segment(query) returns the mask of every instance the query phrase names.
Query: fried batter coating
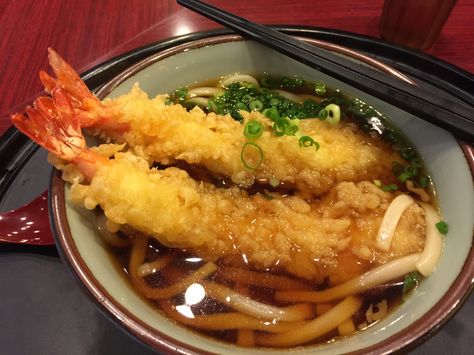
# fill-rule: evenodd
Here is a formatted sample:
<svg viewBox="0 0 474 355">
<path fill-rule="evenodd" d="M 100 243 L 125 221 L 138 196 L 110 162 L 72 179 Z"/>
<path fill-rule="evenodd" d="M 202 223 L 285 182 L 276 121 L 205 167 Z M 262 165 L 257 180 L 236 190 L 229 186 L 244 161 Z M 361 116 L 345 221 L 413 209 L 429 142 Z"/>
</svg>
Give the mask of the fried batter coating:
<svg viewBox="0 0 474 355">
<path fill-rule="evenodd" d="M 90 209 L 100 207 L 111 222 L 146 234 L 171 247 L 193 249 L 206 260 L 217 260 L 224 256 L 242 256 L 252 265 L 260 269 L 274 268 L 320 282 L 328 277 L 332 283 L 343 282 L 358 268 L 362 272 L 374 263 L 378 263 L 421 251 L 426 228 L 422 209 L 415 205 L 404 212 L 388 252 L 377 251 L 374 246 L 378 227 L 387 208 L 398 192 L 383 192 L 372 183 L 363 180 L 375 176 L 379 179 L 389 174 L 393 153 L 388 152 L 381 142 L 356 133 L 357 129 L 349 125 L 332 127 L 318 120 L 305 120 L 300 123 L 300 133 L 310 135 L 322 145 L 320 150 L 299 147 L 294 136 L 275 137 L 269 130 L 270 121 L 256 113 L 248 114 L 246 119 L 260 120 L 267 129 L 257 141 L 265 156 L 263 164 L 254 172 L 246 172 L 239 163 L 243 141 L 242 126 L 228 116 L 206 115 L 197 108 L 188 114 L 182 106 L 166 106 L 162 97 L 151 100 L 136 87 L 131 93 L 102 105 L 93 97 L 77 75 L 66 75 L 66 83 L 73 83 L 72 87 L 64 88 L 45 74 L 43 80 L 52 97 L 40 97 L 22 113 L 13 114 L 11 120 L 19 130 L 51 152 L 55 166 L 64 172 L 63 178 L 71 183 L 72 200 Z M 176 167 L 163 170 L 149 167 L 150 161 L 171 162 L 180 159 L 205 167 L 214 172 L 223 173 L 246 185 L 251 185 L 253 178 L 262 179 L 274 178 L 295 183 L 299 187 L 299 194 L 292 196 L 275 194 L 268 199 L 260 194 L 253 195 L 237 186 L 222 188 L 192 179 L 187 172 Z M 130 152 L 119 152 L 124 146 L 106 145 L 96 148 L 88 148 L 81 131 L 85 118 L 91 123 L 99 122 L 133 148 L 140 156 Z M 302 197 L 306 189 L 322 197 L 315 200 Z M 357 182 L 345 182 L 346 178 Z"/>
<path fill-rule="evenodd" d="M 90 129 L 110 142 L 127 143 L 135 153 L 152 163 L 171 164 L 181 160 L 203 167 L 214 173 L 230 177 L 233 182 L 244 187 L 251 187 L 255 181 L 262 183 L 280 182 L 293 187 L 309 196 L 319 196 L 341 181 L 359 181 L 377 179 L 389 176 L 392 162 L 401 160 L 387 143 L 361 132 L 355 125 L 342 122 L 334 126 L 318 119 L 301 120 L 298 134 L 310 136 L 320 144 L 320 150 L 300 147 L 295 136 L 276 137 L 271 130 L 272 122 L 258 112 L 242 113 L 246 120 L 258 120 L 264 124 L 265 132 L 255 142 L 263 151 L 263 163 L 250 171 L 241 160 L 242 149 L 245 143 L 242 125 L 229 115 L 221 116 L 211 113 L 207 115 L 197 107 L 188 113 L 181 105 L 165 105 L 166 96 L 159 96 L 151 100 L 136 84 L 130 92 L 118 98 L 100 101 L 90 91 L 71 66 L 66 63 L 54 50 L 49 49 L 49 60 L 56 79 L 43 72 L 39 73 L 41 80 L 49 93 L 59 90 L 66 96 L 81 127 Z M 39 110 L 48 111 L 44 104 L 47 100 L 39 99 Z"/>
<path fill-rule="evenodd" d="M 245 121 L 258 120 L 264 124 L 265 132 L 255 142 L 263 150 L 263 163 L 253 171 L 246 169 L 241 159 L 242 146 L 247 141 L 243 134 L 243 125 L 228 115 L 222 116 L 213 113 L 205 114 L 199 107 L 188 112 L 181 105 L 165 105 L 165 95 L 150 99 L 136 84 L 131 92 L 118 98 L 103 101 L 104 112 L 108 112 L 118 125 L 128 125 L 130 129 L 121 133 L 98 126 L 93 132 L 114 141 L 127 143 L 134 153 L 152 162 L 158 162 L 166 165 L 181 160 L 204 167 L 212 172 L 230 177 L 234 183 L 247 187 L 252 185 L 255 181 L 267 182 L 271 179 L 285 183 L 291 183 L 298 189 L 317 196 L 327 191 L 337 183 L 343 181 L 359 181 L 376 179 L 390 174 L 392 161 L 400 161 L 400 157 L 390 149 L 387 143 L 363 133 L 354 124 L 342 123 L 334 126 L 318 119 L 306 119 L 299 122 L 300 135 L 309 135 L 320 144 L 320 150 L 300 147 L 295 136 L 276 137 L 272 131 L 272 122 L 259 112 L 246 113 L 242 111 Z"/>
<path fill-rule="evenodd" d="M 100 206 L 109 220 L 120 225 L 128 225 L 141 232 L 151 236 L 167 246 L 193 249 L 206 260 L 216 260 L 224 256 L 243 254 L 249 263 L 260 269 L 277 268 L 298 276 L 320 281 L 329 276 L 336 276 L 344 262 L 337 254 L 349 255 L 352 261 L 366 264 L 383 261 L 420 251 L 423 247 L 424 225 L 421 209 L 414 209 L 402 217 L 401 227 L 393 241 L 393 247 L 389 253 L 382 253 L 373 247 L 376 233 L 384 212 L 394 195 L 380 190 L 371 183 L 340 183 L 323 200 L 309 203 L 299 196 L 280 196 L 275 194 L 271 200 L 259 194 L 249 196 L 247 192 L 235 186 L 227 189 L 217 188 L 213 185 L 195 181 L 184 171 L 177 168 L 169 168 L 164 170 L 150 169 L 146 161 L 129 153 L 118 153 L 104 168 L 99 167 L 89 184 L 73 183 L 71 190 L 72 200 L 90 209 Z M 417 225 L 410 225 L 415 220 Z"/>
</svg>

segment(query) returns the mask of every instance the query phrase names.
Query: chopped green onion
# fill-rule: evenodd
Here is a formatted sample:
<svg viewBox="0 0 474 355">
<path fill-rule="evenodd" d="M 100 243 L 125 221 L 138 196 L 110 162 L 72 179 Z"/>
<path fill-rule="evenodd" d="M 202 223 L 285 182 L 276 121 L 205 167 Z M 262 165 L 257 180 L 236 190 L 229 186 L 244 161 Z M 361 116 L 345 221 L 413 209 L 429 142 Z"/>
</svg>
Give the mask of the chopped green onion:
<svg viewBox="0 0 474 355">
<path fill-rule="evenodd" d="M 411 175 L 405 171 L 403 172 L 399 175 L 398 175 L 397 179 L 402 182 L 404 182 L 410 179 L 411 177 Z"/>
<path fill-rule="evenodd" d="M 405 168 L 405 172 L 411 176 L 409 177 L 412 177 L 416 175 L 418 171 L 419 170 L 415 167 L 411 165 L 410 165 Z"/>
<path fill-rule="evenodd" d="M 229 114 L 230 111 L 228 107 L 224 106 L 219 106 L 217 110 L 217 113 L 221 115 L 224 115 Z"/>
<path fill-rule="evenodd" d="M 266 109 L 262 112 L 262 113 L 271 120 L 275 122 L 276 121 L 280 119 L 280 116 L 278 111 L 277 108 L 273 107 L 272 108 Z"/>
<path fill-rule="evenodd" d="M 428 186 L 429 182 L 429 178 L 427 176 L 423 176 L 421 177 L 420 177 L 419 181 L 419 185 L 424 188 Z"/>
<path fill-rule="evenodd" d="M 286 134 L 289 124 L 287 120 L 284 119 L 280 119 L 273 124 L 273 128 L 275 136 L 282 136 Z"/>
<path fill-rule="evenodd" d="M 318 96 L 322 96 L 326 94 L 326 88 L 325 84 L 321 83 L 322 82 L 317 82 L 315 86 L 315 94 Z"/>
<path fill-rule="evenodd" d="M 329 114 L 327 110 L 323 109 L 319 112 L 318 117 L 320 118 L 318 119 L 324 120 L 328 117 L 328 113 Z"/>
<path fill-rule="evenodd" d="M 264 128 L 263 124 L 259 121 L 251 120 L 246 123 L 244 127 L 244 136 L 249 139 L 254 139 L 258 138 L 263 134 Z"/>
<path fill-rule="evenodd" d="M 290 136 L 295 135 L 295 134 L 298 130 L 298 128 L 299 128 L 297 124 L 293 124 L 293 121 L 297 121 L 295 120 L 297 119 L 290 121 L 290 123 L 287 128 L 285 134 Z"/>
<path fill-rule="evenodd" d="M 180 101 L 184 101 L 186 98 L 188 94 L 188 89 L 184 87 L 177 89 L 174 93 L 174 94 L 178 99 Z"/>
<path fill-rule="evenodd" d="M 381 188 L 382 186 L 382 184 L 380 180 L 376 179 L 372 181 L 374 182 L 373 183 L 378 187 Z"/>
<path fill-rule="evenodd" d="M 439 221 L 441 222 L 436 223 L 436 225 L 435 225 L 437 229 L 441 234 L 445 235 L 447 234 L 449 229 L 449 225 L 445 222 L 443 221 Z"/>
<path fill-rule="evenodd" d="M 315 146 L 315 147 L 317 151 L 320 147 L 319 143 L 309 136 L 301 136 L 299 139 L 299 146 L 302 147 L 308 147 Z"/>
<path fill-rule="evenodd" d="M 243 102 L 249 103 L 254 100 L 254 97 L 253 96 L 249 94 L 244 94 L 246 95 L 243 95 L 241 99 L 242 99 Z"/>
<path fill-rule="evenodd" d="M 283 114 L 283 116 L 290 118 L 296 117 L 298 113 L 295 109 L 290 109 L 286 110 Z"/>
<path fill-rule="evenodd" d="M 243 146 L 241 152 L 241 161 L 244 166 L 248 169 L 251 170 L 255 170 L 260 166 L 263 161 L 263 152 L 261 148 L 256 144 L 252 142 L 246 142 Z M 251 159 L 247 159 L 245 156 L 246 152 L 246 150 L 248 154 L 249 149 L 253 149 L 256 153 L 258 156 L 257 162 L 254 164 L 252 164 Z"/>
<path fill-rule="evenodd" d="M 382 191 L 394 191 L 398 190 L 398 186 L 395 184 L 391 184 L 389 185 L 385 185 L 381 187 Z"/>
<path fill-rule="evenodd" d="M 236 105 L 235 104 L 237 110 L 241 110 L 248 111 L 248 106 L 243 102 L 237 102 Z"/>
<path fill-rule="evenodd" d="M 297 77 L 291 77 L 293 78 L 287 77 L 283 77 L 281 81 L 281 86 L 284 88 L 292 89 L 300 87 L 304 84 L 304 81 L 301 79 Z"/>
<path fill-rule="evenodd" d="M 254 100 L 250 102 L 249 105 L 250 110 L 255 111 L 261 111 L 263 109 L 263 105 L 262 101 L 258 100 Z"/>
<path fill-rule="evenodd" d="M 341 111 L 339 106 L 335 104 L 330 104 L 326 106 L 324 110 L 326 110 L 328 112 L 328 116 L 325 121 L 333 125 L 337 124 L 340 120 L 341 115 Z"/>
<path fill-rule="evenodd" d="M 417 286 L 421 280 L 421 275 L 416 271 L 410 273 L 405 276 L 403 285 L 402 298 L 401 302 L 403 303 L 406 299 L 408 292 Z"/>
<path fill-rule="evenodd" d="M 281 102 L 282 101 L 276 98 L 271 98 L 269 102 L 270 106 L 278 106 Z"/>
</svg>

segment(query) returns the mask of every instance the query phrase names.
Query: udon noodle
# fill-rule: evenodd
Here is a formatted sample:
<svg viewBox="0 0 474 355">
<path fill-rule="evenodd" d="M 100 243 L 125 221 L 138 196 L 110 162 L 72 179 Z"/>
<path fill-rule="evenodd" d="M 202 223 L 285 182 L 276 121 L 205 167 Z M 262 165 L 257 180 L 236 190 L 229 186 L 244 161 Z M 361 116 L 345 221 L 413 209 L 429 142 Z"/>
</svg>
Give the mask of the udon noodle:
<svg viewBox="0 0 474 355">
<path fill-rule="evenodd" d="M 127 274 L 133 287 L 168 317 L 206 335 L 247 347 L 290 347 L 327 341 L 348 336 L 384 319 L 421 279 L 434 271 L 439 258 L 447 226 L 436 211 L 433 189 L 421 158 L 403 136 L 373 107 L 325 86 L 300 79 L 236 74 L 202 86 L 178 89 L 174 93 L 150 99 L 138 86 L 122 97 L 100 101 L 92 95 L 74 71 L 51 49 L 50 61 L 57 78 L 42 72 L 40 77 L 51 97 L 40 97 L 25 113 L 12 115 L 12 121 L 19 129 L 51 152 L 50 161 L 63 172 L 63 179 L 71 184 L 71 200 L 95 212 L 97 229 Z M 105 140 L 106 144 L 90 148 L 85 143 L 81 128 Z"/>
<path fill-rule="evenodd" d="M 375 138 L 378 143 L 390 149 L 387 159 L 393 159 L 393 151 L 399 156 L 390 172 L 383 169 L 369 183 L 381 191 L 397 191 L 396 196 L 367 228 L 372 237 L 369 243 L 355 233 L 347 238 L 361 238 L 363 244 L 351 243 L 352 249 L 344 249 L 335 258 L 337 265 L 325 265 L 331 271 L 320 279 L 308 277 L 289 268 L 282 270 L 277 259 L 272 265 L 260 268 L 248 261 L 245 254 L 216 256 L 210 253 L 186 249 L 169 248 L 138 232 L 118 230 L 117 226 L 99 227 L 100 233 L 118 256 L 138 292 L 155 304 L 161 312 L 179 323 L 208 335 L 243 346 L 285 347 L 322 342 L 351 335 L 383 319 L 406 295 L 407 285 L 403 277 L 418 273 L 426 277 L 434 270 L 441 251 L 443 241 L 435 225 L 441 221 L 433 205 L 432 186 L 423 183 L 428 178 L 418 155 L 406 141 L 378 112 L 358 101 L 359 112 L 349 106 L 350 99 L 324 87 L 326 93 L 319 96 L 309 93 L 307 82 L 289 91 L 288 87 L 262 90 L 259 80 L 248 75 L 238 75 L 225 78 L 214 86 L 202 86 L 177 90 L 169 99 L 191 108 L 196 105 L 207 111 L 231 115 L 238 121 L 247 115 L 243 110 L 252 111 L 252 97 L 245 103 L 222 99 L 226 92 L 249 87 L 271 97 L 253 97 L 254 111 L 263 112 L 265 108 L 255 101 L 289 102 L 292 109 L 304 107 L 304 102 L 313 104 L 319 111 L 329 106 L 331 121 L 341 130 L 353 129 L 368 142 Z M 300 186 L 269 179 L 249 188 L 250 194 L 261 194 L 270 199 L 278 195 L 299 195 L 310 204 L 317 200 L 331 200 L 322 214 L 342 217 L 346 208 L 352 214 L 356 213 L 341 199 L 334 198 L 334 191 L 313 195 Z M 403 215 L 415 206 L 421 210 L 425 223 L 413 218 L 403 222 L 406 228 L 423 229 L 423 242 L 410 248 L 413 252 L 390 250 Z M 232 186 L 232 182 L 198 165 L 178 163 L 178 167 L 187 169 L 194 178 L 221 186 Z M 361 121 L 364 114 L 379 119 L 385 126 L 364 131 L 357 128 L 367 123 Z M 378 204 L 368 198 L 358 210 L 370 209 L 370 204 Z M 400 165 L 406 160 L 409 151 L 412 164 L 400 169 Z M 414 166 L 418 172 L 407 177 L 402 174 Z M 99 226 L 107 225 L 101 214 Z M 349 194 L 349 198 L 361 199 L 360 195 Z M 295 114 L 301 119 L 305 119 L 301 110 Z M 341 188 L 339 194 L 349 193 Z M 263 78 L 268 82 L 277 78 Z M 241 107 L 236 111 L 231 104 Z M 285 86 L 283 82 L 272 86 Z M 364 178 L 354 180 L 359 184 Z"/>
</svg>

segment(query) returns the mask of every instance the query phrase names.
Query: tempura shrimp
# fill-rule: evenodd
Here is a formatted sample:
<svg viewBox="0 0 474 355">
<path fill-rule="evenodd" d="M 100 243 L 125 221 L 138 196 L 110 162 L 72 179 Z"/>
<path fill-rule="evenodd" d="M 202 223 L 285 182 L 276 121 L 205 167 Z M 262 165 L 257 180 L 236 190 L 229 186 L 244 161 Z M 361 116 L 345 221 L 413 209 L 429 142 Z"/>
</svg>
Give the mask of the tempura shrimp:
<svg viewBox="0 0 474 355">
<path fill-rule="evenodd" d="M 51 92 L 52 98 L 43 97 L 36 100 L 33 108 L 27 108 L 26 113 L 12 115 L 12 121 L 17 128 L 64 162 L 56 165 L 61 169 L 74 168 L 83 176 L 82 180 L 74 179 L 71 189 L 72 200 L 90 209 L 100 206 L 108 220 L 120 226 L 126 225 L 157 240 L 168 247 L 193 249 L 206 260 L 216 260 L 224 256 L 244 255 L 248 262 L 258 268 L 278 268 L 299 276 L 320 281 L 329 276 L 346 279 L 353 275 L 345 275 L 348 263 L 363 269 L 373 262 L 384 261 L 422 251 L 424 242 L 424 222 L 422 209 L 416 205 L 404 214 L 389 251 L 377 251 L 374 245 L 375 234 L 374 227 L 379 225 L 384 212 L 396 194 L 382 191 L 370 183 L 342 183 L 323 200 L 310 203 L 298 196 L 283 196 L 276 194 L 267 197 L 260 194 L 249 195 L 247 191 L 238 187 L 218 188 L 211 184 L 195 181 L 183 170 L 173 167 L 162 170 L 150 168 L 146 160 L 129 152 L 118 152 L 111 158 L 87 147 L 73 106 L 67 93 L 57 86 Z"/>
<path fill-rule="evenodd" d="M 261 164 L 250 170 L 242 161 L 243 148 L 246 140 L 243 134 L 243 125 L 228 115 L 223 116 L 212 113 L 206 114 L 197 107 L 189 112 L 180 105 L 167 105 L 165 95 L 150 99 L 136 84 L 131 92 L 118 98 L 99 101 L 88 89 L 71 67 L 52 50 L 50 50 L 50 62 L 57 78 L 53 78 L 41 71 L 40 78 L 49 93 L 56 87 L 61 87 L 71 98 L 72 104 L 82 127 L 89 127 L 92 133 L 100 136 L 106 140 L 127 144 L 133 152 L 147 160 L 150 164 L 157 163 L 168 165 L 183 161 L 204 168 L 213 173 L 230 177 L 233 182 L 241 186 L 248 187 L 255 183 L 282 183 L 315 196 L 322 195 L 341 181 L 360 181 L 378 179 L 381 175 L 393 179 L 391 173 L 392 161 L 401 161 L 400 157 L 389 148 L 388 144 L 362 133 L 353 125 L 335 127 L 316 119 L 301 120 L 299 126 L 301 134 L 310 136 L 320 143 L 320 150 L 300 147 L 295 136 L 276 137 L 271 130 L 271 121 L 259 112 L 243 113 L 246 122 L 252 120 L 260 121 L 264 125 L 265 131 L 258 141 L 263 157 Z"/>
</svg>

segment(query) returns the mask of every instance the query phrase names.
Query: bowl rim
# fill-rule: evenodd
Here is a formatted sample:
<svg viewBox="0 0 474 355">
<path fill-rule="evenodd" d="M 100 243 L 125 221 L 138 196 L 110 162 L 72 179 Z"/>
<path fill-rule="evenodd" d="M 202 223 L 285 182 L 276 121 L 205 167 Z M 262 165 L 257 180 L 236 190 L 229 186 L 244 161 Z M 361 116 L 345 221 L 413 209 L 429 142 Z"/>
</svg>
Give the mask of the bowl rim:
<svg viewBox="0 0 474 355">
<path fill-rule="evenodd" d="M 124 81 L 136 73 L 150 65 L 169 57 L 182 52 L 207 46 L 237 41 L 245 41 L 246 39 L 239 35 L 229 34 L 231 35 L 220 35 L 207 37 L 200 39 L 187 42 L 156 53 L 145 58 L 124 70 L 114 78 L 105 84 L 96 92 L 96 96 L 101 100 L 106 96 Z M 334 44 L 326 41 L 299 36 L 292 36 L 298 39 L 303 40 L 316 46 L 342 54 L 370 65 L 387 74 L 392 75 L 410 84 L 417 85 L 417 83 L 408 76 L 386 64 L 359 52 L 340 45 Z"/>
<path fill-rule="evenodd" d="M 123 307 L 97 280 L 79 253 L 72 236 L 66 214 L 65 203 L 65 184 L 61 177 L 60 171 L 54 169 L 51 176 L 49 202 L 50 220 L 54 237 L 61 257 L 72 270 L 74 274 L 79 280 L 86 292 L 106 315 L 117 324 L 134 335 L 145 344 L 156 350 L 190 353 L 208 353 L 189 344 L 168 336 L 147 324 Z M 474 235 L 469 253 L 461 271 L 443 297 L 426 313 L 408 327 L 392 336 L 373 345 L 353 352 L 354 354 L 383 353 L 388 353 L 417 345 L 431 336 L 459 310 L 474 288 Z M 187 42 L 153 54 L 126 69 L 99 89 L 96 94 L 101 100 L 122 82 L 137 72 L 154 63 L 163 59 L 185 51 L 210 45 L 245 40 L 240 35 L 219 35 Z M 315 39 L 297 36 L 299 38 L 314 44 L 352 57 L 374 66 L 378 69 L 408 82 L 416 85 L 416 82 L 392 67 L 355 50 L 328 42 Z M 470 168 L 471 176 L 474 176 L 474 147 L 466 143 L 459 142 Z"/>
</svg>

